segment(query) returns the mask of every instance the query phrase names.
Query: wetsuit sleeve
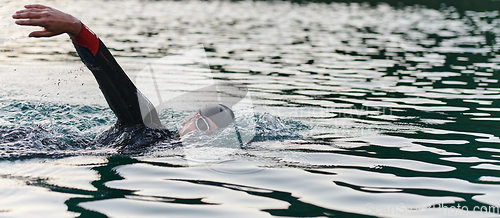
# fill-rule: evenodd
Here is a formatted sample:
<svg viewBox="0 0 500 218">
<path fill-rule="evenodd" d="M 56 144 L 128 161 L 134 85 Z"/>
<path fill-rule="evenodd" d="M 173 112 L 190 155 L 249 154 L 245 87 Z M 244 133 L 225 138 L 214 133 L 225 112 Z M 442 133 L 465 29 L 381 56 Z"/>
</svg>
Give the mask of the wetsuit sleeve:
<svg viewBox="0 0 500 218">
<path fill-rule="evenodd" d="M 79 35 L 71 38 L 77 52 L 83 62 L 93 74 L 98 83 L 101 90 L 108 104 L 117 117 L 120 124 L 129 125 L 144 124 L 153 128 L 161 128 L 161 124 L 156 111 L 150 101 L 138 91 L 136 87 L 122 69 L 104 44 L 89 28 L 82 24 L 82 29 Z M 141 112 L 141 106 L 143 111 Z"/>
</svg>

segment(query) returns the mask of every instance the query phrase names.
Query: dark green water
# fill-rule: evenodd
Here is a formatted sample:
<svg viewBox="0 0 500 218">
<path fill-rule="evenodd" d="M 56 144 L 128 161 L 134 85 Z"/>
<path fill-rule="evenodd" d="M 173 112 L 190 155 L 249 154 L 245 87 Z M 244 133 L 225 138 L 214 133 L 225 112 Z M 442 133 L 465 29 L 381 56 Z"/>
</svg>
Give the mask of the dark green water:
<svg viewBox="0 0 500 218">
<path fill-rule="evenodd" d="M 193 110 L 189 105 L 201 104 L 211 93 L 192 91 L 217 83 L 230 84 L 232 89 L 219 89 L 220 94 L 228 98 L 236 93 L 230 90 L 249 90 L 246 98 L 235 106 L 237 121 L 245 146 L 241 147 L 235 138 L 234 128 L 212 135 L 192 135 L 182 140 L 183 147 L 166 141 L 138 154 L 124 154 L 92 143 L 92 138 L 115 122 L 90 73 L 77 58 L 67 36 L 45 39 L 29 39 L 24 36 L 35 28 L 13 26 L 10 14 L 22 7 L 23 2 L 3 1 L 0 8 L 1 69 L 0 125 L 0 217 L 352 217 L 494 217 L 500 215 L 500 137 L 499 47 L 496 36 L 500 33 L 500 15 L 497 9 L 477 6 L 421 6 L 345 3 L 236 2 L 96 1 L 72 1 L 44 3 L 74 14 L 97 33 L 141 90 L 157 104 L 168 102 L 161 115 L 165 125 L 174 132 Z M 154 70 L 156 77 L 151 81 L 150 73 Z"/>
<path fill-rule="evenodd" d="M 376 6 L 380 4 L 387 4 L 397 8 L 401 8 L 409 6 L 425 7 L 433 9 L 442 9 L 448 7 L 453 7 L 462 14 L 466 11 L 480 11 L 482 12 L 487 11 L 498 10 L 500 7 L 500 2 L 496 0 L 478 0 L 474 1 L 466 0 L 321 0 L 307 1 L 293 0 L 293 2 L 301 3 L 302 4 L 310 2 L 335 3 L 349 3 L 368 4 L 371 6 Z"/>
</svg>

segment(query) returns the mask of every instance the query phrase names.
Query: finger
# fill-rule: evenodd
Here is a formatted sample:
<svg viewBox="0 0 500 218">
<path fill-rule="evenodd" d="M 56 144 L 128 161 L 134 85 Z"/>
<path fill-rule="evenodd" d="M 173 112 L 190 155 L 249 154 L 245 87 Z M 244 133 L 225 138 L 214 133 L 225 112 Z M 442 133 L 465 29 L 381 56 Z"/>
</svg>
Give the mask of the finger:
<svg viewBox="0 0 500 218">
<path fill-rule="evenodd" d="M 44 26 L 45 24 L 45 22 L 40 19 L 30 19 L 28 20 L 17 20 L 14 22 L 18 25 L 25 26 Z"/>
<path fill-rule="evenodd" d="M 61 34 L 59 32 L 59 34 L 52 32 L 46 31 L 48 30 L 45 30 L 41 31 L 35 31 L 30 33 L 29 36 L 29 37 L 33 37 L 37 38 L 42 37 L 49 37 Z"/>
<path fill-rule="evenodd" d="M 24 9 L 16 11 L 16 13 L 21 13 L 34 12 L 38 12 L 47 11 L 47 9 L 31 8 L 33 9 Z"/>
<path fill-rule="evenodd" d="M 23 13 L 17 13 L 12 16 L 15 19 L 37 19 L 41 18 L 44 13 L 45 12 L 27 12 Z"/>
<path fill-rule="evenodd" d="M 31 5 L 26 5 L 23 7 L 28 8 L 34 8 L 43 9 L 50 8 L 50 7 L 39 4 L 29 4 Z"/>
</svg>

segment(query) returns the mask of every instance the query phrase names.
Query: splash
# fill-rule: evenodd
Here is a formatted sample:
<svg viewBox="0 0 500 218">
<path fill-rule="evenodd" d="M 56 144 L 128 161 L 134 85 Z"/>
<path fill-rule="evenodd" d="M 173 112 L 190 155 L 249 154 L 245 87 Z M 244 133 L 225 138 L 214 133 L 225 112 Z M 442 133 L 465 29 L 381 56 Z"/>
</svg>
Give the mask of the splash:
<svg viewBox="0 0 500 218">
<path fill-rule="evenodd" d="M 86 154 L 101 155 L 117 154 L 121 151 L 96 144 L 94 138 L 114 123 L 115 119 L 111 111 L 106 107 L 87 105 L 74 105 L 43 102 L 10 101 L 2 103 L 0 118 L 0 159 L 22 159 L 39 157 L 54 158 Z M 127 153 L 138 155 L 159 155 L 163 152 L 172 152 L 172 148 L 181 147 L 182 151 L 175 153 L 181 155 L 191 152 L 191 155 L 197 156 L 207 149 L 214 149 L 223 154 L 229 154 L 244 148 L 251 147 L 252 142 L 269 140 L 278 141 L 302 138 L 303 131 L 312 128 L 298 121 L 274 116 L 268 113 L 241 113 L 236 118 L 236 125 L 245 141 L 244 147 L 238 142 L 235 125 L 210 134 L 195 132 L 179 140 L 166 140 L 160 143 L 154 144 L 146 149 Z M 161 117 L 167 121 L 166 125 L 170 130 L 176 131 L 175 123 L 181 123 L 182 119 L 189 115 L 191 111 L 175 111 L 170 109 L 162 112 Z"/>
</svg>

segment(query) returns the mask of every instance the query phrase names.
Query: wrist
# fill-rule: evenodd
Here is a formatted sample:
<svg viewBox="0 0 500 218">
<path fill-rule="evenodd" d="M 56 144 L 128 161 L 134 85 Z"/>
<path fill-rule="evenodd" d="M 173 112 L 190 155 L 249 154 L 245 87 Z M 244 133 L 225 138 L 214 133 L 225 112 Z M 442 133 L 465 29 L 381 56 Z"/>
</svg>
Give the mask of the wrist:
<svg viewBox="0 0 500 218">
<path fill-rule="evenodd" d="M 82 25 L 83 25 L 80 20 L 79 20 L 74 17 L 73 16 L 73 21 L 70 26 L 68 30 L 66 32 L 69 36 L 73 38 L 78 36 L 80 33 L 82 29 Z"/>
<path fill-rule="evenodd" d="M 98 51 L 99 47 L 99 40 L 96 34 L 91 31 L 86 25 L 80 22 L 80 31 L 76 36 L 72 36 L 71 39 L 74 44 L 80 46 L 87 48 L 91 51 L 93 55 L 96 55 Z"/>
</svg>

